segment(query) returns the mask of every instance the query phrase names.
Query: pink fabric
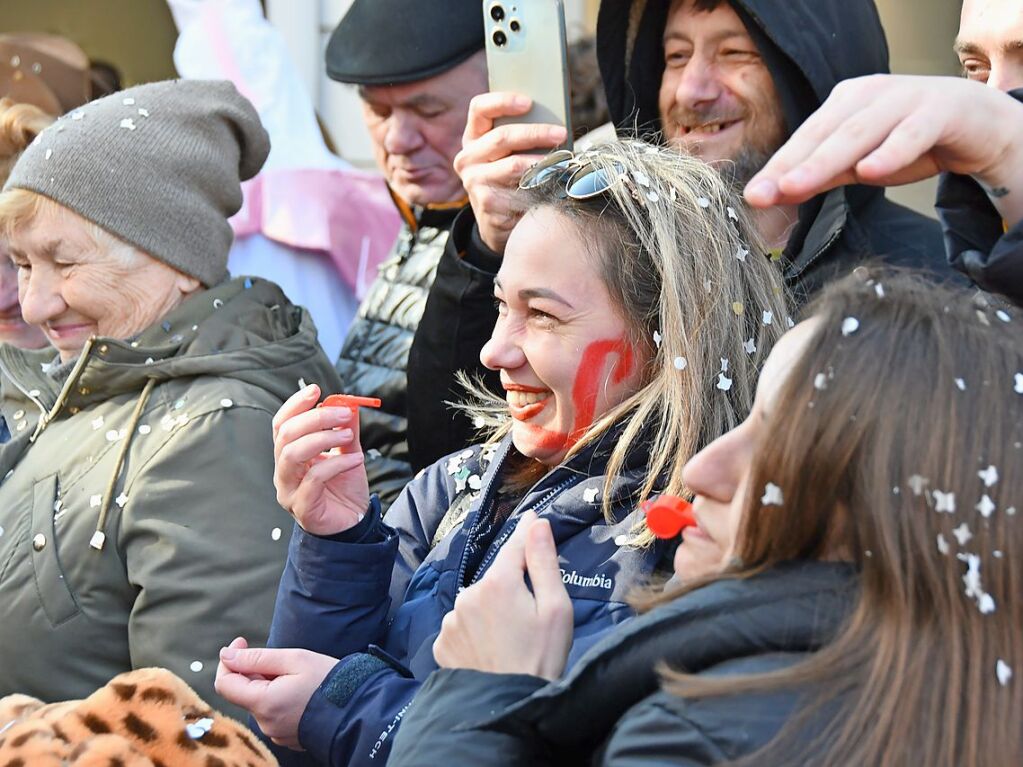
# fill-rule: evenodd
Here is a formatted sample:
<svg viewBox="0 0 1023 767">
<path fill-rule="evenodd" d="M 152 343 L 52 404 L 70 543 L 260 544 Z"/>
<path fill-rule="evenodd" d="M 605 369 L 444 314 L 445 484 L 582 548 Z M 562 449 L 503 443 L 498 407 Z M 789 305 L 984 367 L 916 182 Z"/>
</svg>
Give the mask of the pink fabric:
<svg viewBox="0 0 1023 767">
<path fill-rule="evenodd" d="M 374 174 L 353 170 L 281 169 L 268 171 L 243 184 L 244 200 L 242 208 L 230 221 L 237 238 L 260 233 L 269 239 L 290 247 L 321 251 L 329 255 L 342 277 L 361 299 L 375 279 L 379 266 L 387 256 L 401 226 L 400 216 L 382 179 Z"/>
</svg>

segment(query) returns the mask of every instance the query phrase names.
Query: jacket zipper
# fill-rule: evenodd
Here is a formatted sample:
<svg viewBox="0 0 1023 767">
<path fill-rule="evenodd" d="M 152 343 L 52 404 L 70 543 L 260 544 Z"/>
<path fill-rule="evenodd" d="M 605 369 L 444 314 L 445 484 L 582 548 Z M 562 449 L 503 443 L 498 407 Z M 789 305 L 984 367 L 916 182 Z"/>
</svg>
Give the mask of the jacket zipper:
<svg viewBox="0 0 1023 767">
<path fill-rule="evenodd" d="M 471 583 L 477 582 L 481 576 L 487 569 L 497 555 L 503 545 L 516 529 L 517 525 L 510 525 L 506 522 L 504 532 L 491 544 Z M 582 480 L 572 476 L 555 486 L 536 503 L 530 506 L 529 510 L 533 511 L 539 515 L 562 492 L 570 486 Z M 517 508 L 510 517 L 508 521 L 514 518 L 519 509 Z M 465 561 L 465 556 L 463 551 L 463 568 Z M 461 576 L 458 583 L 462 583 Z M 459 574 L 464 577 L 464 572 Z"/>
</svg>

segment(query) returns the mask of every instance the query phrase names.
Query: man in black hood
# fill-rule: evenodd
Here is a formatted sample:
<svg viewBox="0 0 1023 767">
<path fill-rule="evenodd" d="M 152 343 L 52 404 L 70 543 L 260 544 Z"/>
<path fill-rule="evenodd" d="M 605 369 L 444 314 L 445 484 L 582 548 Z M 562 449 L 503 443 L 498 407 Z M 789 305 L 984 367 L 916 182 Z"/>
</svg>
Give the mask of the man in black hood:
<svg viewBox="0 0 1023 767">
<path fill-rule="evenodd" d="M 619 130 L 658 136 L 717 164 L 740 185 L 749 180 L 802 122 L 820 106 L 837 83 L 848 78 L 888 71 L 888 47 L 874 0 L 626 0 L 604 0 L 598 19 L 598 52 L 611 112 Z M 800 300 L 872 256 L 890 263 L 946 271 L 939 224 L 885 199 L 883 190 L 850 185 L 816 197 L 797 208 L 772 208 L 760 214 L 760 229 L 768 243 L 780 251 L 786 280 Z"/>
</svg>

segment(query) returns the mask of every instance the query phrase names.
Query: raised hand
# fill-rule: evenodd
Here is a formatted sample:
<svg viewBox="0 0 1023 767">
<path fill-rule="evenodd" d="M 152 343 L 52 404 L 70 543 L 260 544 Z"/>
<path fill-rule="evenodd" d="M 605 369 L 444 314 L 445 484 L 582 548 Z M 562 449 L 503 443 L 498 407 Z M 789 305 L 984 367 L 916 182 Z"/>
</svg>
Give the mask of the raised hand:
<svg viewBox="0 0 1023 767">
<path fill-rule="evenodd" d="M 549 522 L 538 519 L 533 512 L 525 512 L 490 568 L 481 580 L 461 592 L 452 611 L 445 616 L 440 634 L 434 645 L 434 658 L 441 667 L 473 669 L 486 672 L 528 674 L 554 680 L 562 674 L 572 642 L 573 630 L 572 604 L 563 584 L 558 557 Z M 524 581 L 527 572 L 533 589 L 532 594 Z"/>
<path fill-rule="evenodd" d="M 292 515 L 304 530 L 315 535 L 332 535 L 354 527 L 363 517 L 369 505 L 369 490 L 355 417 L 350 409 L 337 407 L 315 408 L 321 394 L 318 386 L 310 385 L 290 397 L 272 418 L 275 463 L 274 482 L 279 504 Z"/>
<path fill-rule="evenodd" d="M 469 197 L 482 241 L 493 250 L 502 254 L 511 231 L 524 212 L 517 185 L 524 172 L 542 157 L 544 151 L 558 146 L 566 140 L 566 128 L 557 125 L 511 124 L 494 127 L 497 118 L 521 116 L 530 110 L 532 103 L 528 97 L 509 93 L 495 92 L 475 96 L 470 103 L 462 150 L 455 158 L 454 166 Z"/>
</svg>

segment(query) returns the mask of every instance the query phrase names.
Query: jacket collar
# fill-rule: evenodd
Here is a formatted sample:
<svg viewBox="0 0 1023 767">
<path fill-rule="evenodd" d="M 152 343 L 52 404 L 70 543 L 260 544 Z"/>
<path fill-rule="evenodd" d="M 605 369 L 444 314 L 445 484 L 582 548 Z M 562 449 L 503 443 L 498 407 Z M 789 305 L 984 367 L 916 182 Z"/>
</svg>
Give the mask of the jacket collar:
<svg viewBox="0 0 1023 767">
<path fill-rule="evenodd" d="M 425 206 L 415 206 L 410 204 L 401 197 L 388 185 L 387 189 L 404 223 L 412 232 L 416 232 L 423 227 L 430 227 L 440 229 L 448 229 L 460 211 L 468 205 L 468 196 L 452 202 L 432 204 Z"/>
</svg>

